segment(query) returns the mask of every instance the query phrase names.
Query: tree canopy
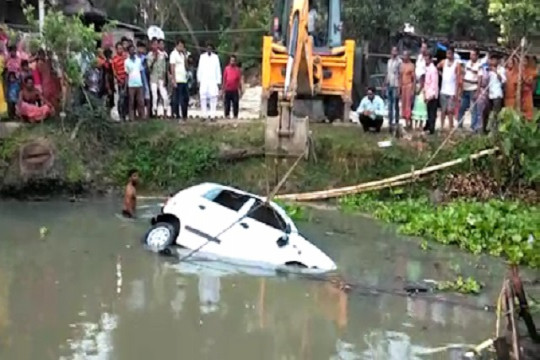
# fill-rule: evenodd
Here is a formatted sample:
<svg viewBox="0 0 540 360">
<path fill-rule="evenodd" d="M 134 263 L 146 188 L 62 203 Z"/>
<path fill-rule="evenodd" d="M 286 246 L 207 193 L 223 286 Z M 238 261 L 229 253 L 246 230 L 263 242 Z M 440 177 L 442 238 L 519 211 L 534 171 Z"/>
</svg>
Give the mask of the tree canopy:
<svg viewBox="0 0 540 360">
<path fill-rule="evenodd" d="M 342 2 L 342 16 L 346 37 L 354 39 L 359 42 L 368 40 L 386 49 L 392 34 L 402 29 L 405 23 L 411 24 L 419 34 L 444 36 L 451 40 L 472 40 L 494 42 L 502 35 L 510 39 L 522 36 L 537 29 L 540 18 L 540 7 L 535 5 L 536 0 L 412 0 L 398 4 L 393 0 L 348 0 Z M 244 61 L 255 61 L 260 52 L 262 35 L 270 29 L 272 9 L 272 1 L 264 0 L 121 0 L 117 1 L 95 0 L 95 5 L 106 10 L 111 17 L 119 20 L 144 26 L 157 25 L 166 30 L 175 32 L 170 37 L 182 36 L 188 40 L 188 46 L 195 50 L 207 40 L 213 40 L 223 53 L 237 52 Z M 236 29 L 247 29 L 242 32 Z"/>
</svg>

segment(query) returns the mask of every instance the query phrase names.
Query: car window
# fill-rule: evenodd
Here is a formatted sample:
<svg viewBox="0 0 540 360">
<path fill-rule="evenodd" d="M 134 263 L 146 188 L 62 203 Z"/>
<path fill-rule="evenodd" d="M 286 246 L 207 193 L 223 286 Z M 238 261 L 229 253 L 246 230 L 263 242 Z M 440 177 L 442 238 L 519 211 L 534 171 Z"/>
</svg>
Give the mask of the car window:
<svg viewBox="0 0 540 360">
<path fill-rule="evenodd" d="M 245 203 L 251 198 L 247 195 L 241 194 L 228 190 L 217 189 L 213 189 L 204 195 L 205 198 L 213 202 L 230 209 L 236 211 L 240 210 Z"/>
<path fill-rule="evenodd" d="M 284 231 L 286 227 L 286 223 L 279 213 L 278 213 L 269 205 L 264 204 L 261 200 L 257 200 L 248 213 L 248 217 L 258 221 L 279 230 Z"/>
</svg>

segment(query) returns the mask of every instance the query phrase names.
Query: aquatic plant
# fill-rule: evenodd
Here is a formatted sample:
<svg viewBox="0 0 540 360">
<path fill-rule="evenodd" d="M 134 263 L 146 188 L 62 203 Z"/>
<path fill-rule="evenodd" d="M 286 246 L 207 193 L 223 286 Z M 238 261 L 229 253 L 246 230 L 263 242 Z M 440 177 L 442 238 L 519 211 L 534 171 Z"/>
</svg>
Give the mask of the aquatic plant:
<svg viewBox="0 0 540 360">
<path fill-rule="evenodd" d="M 444 281 L 437 284 L 437 289 L 440 291 L 452 292 L 456 292 L 464 294 L 479 294 L 483 286 L 478 281 L 471 277 L 463 278 L 462 276 L 458 276 L 455 280 L 451 281 Z"/>
<path fill-rule="evenodd" d="M 506 201 L 494 199 L 486 202 L 477 202 L 473 200 L 457 200 L 450 203 L 438 206 L 431 203 L 426 196 L 416 198 L 396 199 L 387 198 L 383 200 L 377 199 L 375 195 L 363 194 L 340 199 L 340 204 L 343 209 L 366 212 L 383 221 L 399 224 L 398 231 L 403 234 L 417 236 L 436 241 L 446 245 L 453 244 L 475 254 L 486 253 L 496 256 L 504 256 L 511 262 L 517 264 L 524 264 L 534 267 L 540 267 L 540 209 L 536 206 L 528 205 L 515 201 Z"/>
</svg>

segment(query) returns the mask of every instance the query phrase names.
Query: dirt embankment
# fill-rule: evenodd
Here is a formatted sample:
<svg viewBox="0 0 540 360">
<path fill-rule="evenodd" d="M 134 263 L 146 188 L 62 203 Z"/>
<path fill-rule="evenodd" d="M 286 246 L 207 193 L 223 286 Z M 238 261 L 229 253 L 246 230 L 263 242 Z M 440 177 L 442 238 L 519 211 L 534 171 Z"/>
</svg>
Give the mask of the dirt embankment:
<svg viewBox="0 0 540 360">
<path fill-rule="evenodd" d="M 212 125 L 191 124 L 179 126 L 175 123 L 163 121 L 151 121 L 138 124 L 115 124 L 100 132 L 81 130 L 75 140 L 55 123 L 21 128 L 0 140 L 0 197 L 30 198 L 56 196 L 73 196 L 114 191 L 123 187 L 127 172 L 132 168 L 139 169 L 142 178 L 141 191 L 164 194 L 201 181 L 214 181 L 228 184 L 263 194 L 276 185 L 294 161 L 264 158 L 264 124 L 260 122 L 246 122 Z M 420 168 L 434 152 L 442 140 L 437 138 L 420 138 L 410 141 L 394 139 L 391 148 L 378 148 L 377 141 L 392 139 L 388 134 L 365 134 L 357 127 L 321 124 L 313 124 L 311 128 L 315 145 L 315 157 L 298 165 L 280 192 L 294 192 L 318 190 L 381 179 Z M 472 151 L 486 148 L 485 140 L 475 138 L 458 140 L 441 151 L 436 163 L 462 156 L 464 151 Z M 436 182 L 444 179 L 445 174 L 439 174 L 432 180 Z M 422 185 L 432 189 L 433 181 Z M 460 144 L 466 144 L 463 150 Z"/>
</svg>

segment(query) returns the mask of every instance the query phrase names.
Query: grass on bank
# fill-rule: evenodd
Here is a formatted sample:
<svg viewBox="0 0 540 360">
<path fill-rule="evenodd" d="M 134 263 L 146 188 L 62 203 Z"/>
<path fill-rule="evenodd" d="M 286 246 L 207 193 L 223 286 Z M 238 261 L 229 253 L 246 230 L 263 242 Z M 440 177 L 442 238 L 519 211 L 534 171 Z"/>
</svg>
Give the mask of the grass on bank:
<svg viewBox="0 0 540 360">
<path fill-rule="evenodd" d="M 140 123 L 118 124 L 90 119 L 83 124 L 75 139 L 71 140 L 71 128 L 63 132 L 58 123 L 48 123 L 41 125 L 24 127 L 8 138 L 0 141 L 0 158 L 8 163 L 17 156 L 18 146 L 33 138 L 45 137 L 55 144 L 58 161 L 63 164 L 64 179 L 70 183 L 80 183 L 87 187 L 109 187 L 118 188 L 123 186 L 129 169 L 136 168 L 140 170 L 142 191 L 153 192 L 169 192 L 203 181 L 215 181 L 238 187 L 264 195 L 279 182 L 294 160 L 274 160 L 261 157 L 232 162 L 221 161 L 219 157 L 220 151 L 225 148 L 262 149 L 264 145 L 264 126 L 263 122 L 236 125 L 209 125 L 197 124 L 179 125 L 175 122 L 154 120 Z M 360 183 L 410 171 L 412 167 L 421 168 L 443 140 L 439 137 L 429 138 L 425 141 L 398 141 L 390 148 L 382 149 L 377 146 L 378 141 L 390 139 L 389 133 L 365 134 L 359 127 L 312 124 L 311 128 L 314 137 L 317 161 L 301 162 L 280 192 L 310 191 Z M 436 162 L 456 158 L 487 147 L 487 140 L 481 137 L 457 138 L 442 150 Z M 3 175 L 0 167 L 0 188 Z"/>
</svg>

